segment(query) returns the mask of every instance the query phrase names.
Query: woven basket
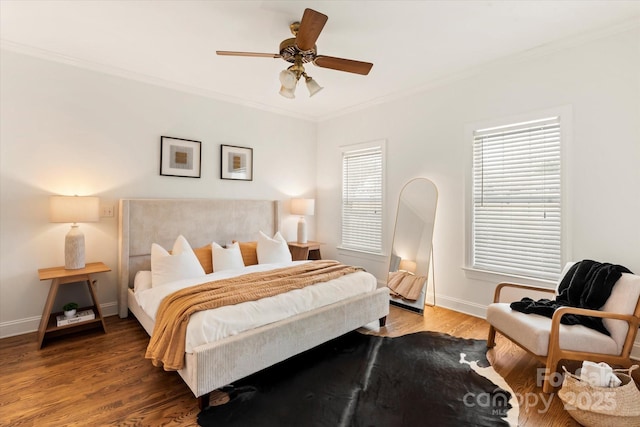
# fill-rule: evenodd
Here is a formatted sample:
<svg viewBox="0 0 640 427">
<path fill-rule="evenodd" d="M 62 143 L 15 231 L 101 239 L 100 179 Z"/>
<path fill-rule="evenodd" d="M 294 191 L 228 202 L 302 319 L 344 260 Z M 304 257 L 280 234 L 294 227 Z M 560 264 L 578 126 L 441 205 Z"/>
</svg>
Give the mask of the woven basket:
<svg viewBox="0 0 640 427">
<path fill-rule="evenodd" d="M 614 370 L 615 374 L 622 382 L 621 386 L 612 388 L 604 387 L 595 387 L 563 368 L 565 372 L 563 384 L 558 393 L 559 398 L 563 401 L 565 408 L 574 419 L 585 427 L 640 427 L 640 392 L 631 376 L 631 371 L 639 367 L 634 364 L 630 369 L 620 370 Z"/>
</svg>

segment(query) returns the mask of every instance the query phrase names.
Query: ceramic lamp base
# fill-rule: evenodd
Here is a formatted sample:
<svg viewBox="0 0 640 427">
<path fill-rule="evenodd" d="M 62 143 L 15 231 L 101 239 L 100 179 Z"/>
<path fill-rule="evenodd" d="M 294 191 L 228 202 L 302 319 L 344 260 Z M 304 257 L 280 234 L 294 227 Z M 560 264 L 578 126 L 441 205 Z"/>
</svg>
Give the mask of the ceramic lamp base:
<svg viewBox="0 0 640 427">
<path fill-rule="evenodd" d="M 297 243 L 307 243 L 307 231 L 306 222 L 304 218 L 305 217 L 300 217 L 297 227 Z"/>
<path fill-rule="evenodd" d="M 65 237 L 65 269 L 81 269 L 85 267 L 85 243 L 84 236 L 77 225 L 72 225 L 70 230 Z"/>
</svg>

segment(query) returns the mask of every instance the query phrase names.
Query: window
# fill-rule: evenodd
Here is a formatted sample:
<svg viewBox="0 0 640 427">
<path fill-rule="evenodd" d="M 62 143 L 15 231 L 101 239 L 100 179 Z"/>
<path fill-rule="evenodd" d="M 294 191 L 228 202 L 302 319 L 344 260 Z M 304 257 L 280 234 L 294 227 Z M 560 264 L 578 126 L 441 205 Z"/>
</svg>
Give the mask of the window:
<svg viewBox="0 0 640 427">
<path fill-rule="evenodd" d="M 477 269 L 544 279 L 556 279 L 561 269 L 561 139 L 560 116 L 541 119 L 503 126 L 474 130 L 473 135 L 472 250 L 472 267 Z"/>
<path fill-rule="evenodd" d="M 342 153 L 343 188 L 342 193 L 342 237 L 341 248 L 381 254 L 383 246 L 383 217 L 382 213 L 383 201 L 383 195 L 384 143 L 380 141 L 376 143 L 347 147 Z"/>
</svg>

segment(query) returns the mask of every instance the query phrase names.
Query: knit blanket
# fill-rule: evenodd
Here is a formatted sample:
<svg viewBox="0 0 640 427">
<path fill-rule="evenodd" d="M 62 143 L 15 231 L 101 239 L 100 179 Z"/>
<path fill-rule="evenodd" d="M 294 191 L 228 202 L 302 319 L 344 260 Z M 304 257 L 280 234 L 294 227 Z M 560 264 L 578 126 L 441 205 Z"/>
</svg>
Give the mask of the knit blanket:
<svg viewBox="0 0 640 427">
<path fill-rule="evenodd" d="M 551 318 L 556 309 L 563 306 L 568 306 L 596 310 L 600 309 L 606 302 L 610 295 L 614 285 L 623 273 L 631 273 L 628 269 L 622 266 L 588 260 L 583 260 L 573 265 L 562 279 L 558 288 L 558 295 L 555 300 L 543 299 L 535 301 L 530 298 L 524 298 L 520 301 L 511 303 L 510 307 L 514 310 L 526 313 L 532 313 L 541 315 Z M 610 335 L 603 323 L 601 318 L 570 314 L 562 316 L 561 323 L 570 325 L 580 324 L 605 334 Z"/>
<path fill-rule="evenodd" d="M 427 278 L 426 276 L 417 276 L 404 271 L 398 271 L 394 272 L 390 272 L 389 275 L 387 286 L 390 290 L 392 296 L 401 298 L 410 301 L 416 301 L 419 297 L 423 287 L 425 285 Z"/>
<path fill-rule="evenodd" d="M 319 260 L 295 266 L 247 274 L 231 278 L 213 281 L 180 290 L 165 297 L 158 309 L 154 330 L 144 358 L 151 359 L 154 366 L 161 367 L 168 371 L 181 369 L 184 365 L 184 358 L 187 326 L 190 316 L 196 312 L 260 299 L 303 288 L 310 285 L 335 279 L 348 274 L 364 270 L 359 267 L 348 266 L 332 260 Z"/>
</svg>

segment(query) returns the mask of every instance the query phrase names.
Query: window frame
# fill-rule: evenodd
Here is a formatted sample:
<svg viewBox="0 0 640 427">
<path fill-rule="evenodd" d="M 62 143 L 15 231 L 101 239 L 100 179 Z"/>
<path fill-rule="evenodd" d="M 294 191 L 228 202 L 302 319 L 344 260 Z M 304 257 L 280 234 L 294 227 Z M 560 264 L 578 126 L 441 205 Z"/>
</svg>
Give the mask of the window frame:
<svg viewBox="0 0 640 427">
<path fill-rule="evenodd" d="M 386 230 L 386 140 L 382 139 L 372 141 L 340 146 L 340 171 L 341 175 L 340 184 L 340 232 L 339 243 L 336 248 L 340 251 L 345 251 L 365 255 L 386 256 L 386 245 L 387 243 Z M 345 246 L 343 240 L 343 223 L 344 219 L 343 214 L 344 175 L 344 158 L 345 154 L 375 148 L 379 148 L 381 155 L 381 207 L 380 252 L 349 246 Z"/>
<path fill-rule="evenodd" d="M 571 227 L 567 214 L 570 198 L 567 191 L 567 181 L 566 177 L 570 168 L 569 148 L 572 141 L 572 109 L 570 105 L 564 105 L 517 115 L 465 124 L 464 136 L 465 156 L 464 166 L 465 170 L 465 227 L 464 264 L 463 269 L 467 277 L 482 280 L 494 282 L 507 279 L 521 279 L 526 282 L 551 287 L 555 286 L 561 270 L 564 264 L 571 259 Z M 561 213 L 560 222 L 561 226 L 560 237 L 560 269 L 557 273 L 557 277 L 550 278 L 525 276 L 500 271 L 481 269 L 473 266 L 474 249 L 473 234 L 474 227 L 473 220 L 473 150 L 474 132 L 481 129 L 512 125 L 541 119 L 554 116 L 558 116 L 560 123 L 560 205 Z"/>
</svg>

